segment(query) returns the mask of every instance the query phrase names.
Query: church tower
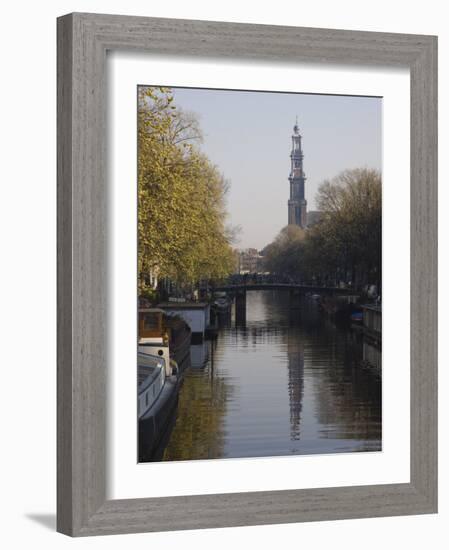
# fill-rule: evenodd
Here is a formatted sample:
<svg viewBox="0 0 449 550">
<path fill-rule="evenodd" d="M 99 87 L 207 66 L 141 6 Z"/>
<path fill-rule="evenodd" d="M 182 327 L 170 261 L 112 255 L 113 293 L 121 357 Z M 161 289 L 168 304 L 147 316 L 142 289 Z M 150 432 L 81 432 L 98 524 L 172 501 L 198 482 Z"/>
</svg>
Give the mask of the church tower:
<svg viewBox="0 0 449 550">
<path fill-rule="evenodd" d="M 298 121 L 297 120 L 293 129 L 291 159 L 291 171 L 289 176 L 290 188 L 290 198 L 288 202 L 288 224 L 297 225 L 305 229 L 307 222 L 307 202 L 305 199 L 305 174 L 303 170 L 303 155 L 301 141 L 302 137 L 299 132 Z"/>
</svg>

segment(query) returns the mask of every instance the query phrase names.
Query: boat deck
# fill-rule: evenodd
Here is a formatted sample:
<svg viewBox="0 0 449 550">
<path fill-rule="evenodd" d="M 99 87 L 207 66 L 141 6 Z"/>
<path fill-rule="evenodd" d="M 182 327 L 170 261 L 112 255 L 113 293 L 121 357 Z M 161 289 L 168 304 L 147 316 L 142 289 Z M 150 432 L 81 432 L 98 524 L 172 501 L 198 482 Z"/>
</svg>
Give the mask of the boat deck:
<svg viewBox="0 0 449 550">
<path fill-rule="evenodd" d="M 163 362 L 159 359 L 154 356 L 147 355 L 143 353 L 138 353 L 138 392 L 140 393 L 143 391 L 160 375 L 161 369 L 163 369 Z"/>
<path fill-rule="evenodd" d="M 151 380 L 155 378 L 158 373 L 158 370 L 154 367 L 148 366 L 138 365 L 138 386 L 140 390 L 140 388 L 145 380 L 150 376 Z"/>
</svg>

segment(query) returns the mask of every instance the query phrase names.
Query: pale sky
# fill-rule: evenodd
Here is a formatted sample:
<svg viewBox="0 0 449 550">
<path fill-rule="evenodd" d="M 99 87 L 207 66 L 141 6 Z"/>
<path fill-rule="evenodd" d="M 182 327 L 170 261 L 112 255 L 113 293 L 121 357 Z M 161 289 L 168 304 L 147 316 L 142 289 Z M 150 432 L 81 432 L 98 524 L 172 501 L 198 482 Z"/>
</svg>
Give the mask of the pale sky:
<svg viewBox="0 0 449 550">
<path fill-rule="evenodd" d="M 381 169 L 382 147 L 381 142 L 382 98 L 288 93 L 172 88 L 175 105 L 198 116 L 204 139 L 201 148 L 231 184 L 228 200 L 229 224 L 241 226 L 237 248 L 253 247 L 260 249 L 272 241 L 280 230 L 287 224 L 287 203 L 289 196 L 289 182 L 291 139 L 296 116 L 302 137 L 306 178 L 305 192 L 309 210 L 315 210 L 315 194 L 320 183 L 337 175 L 343 170 L 359 167 Z"/>
</svg>

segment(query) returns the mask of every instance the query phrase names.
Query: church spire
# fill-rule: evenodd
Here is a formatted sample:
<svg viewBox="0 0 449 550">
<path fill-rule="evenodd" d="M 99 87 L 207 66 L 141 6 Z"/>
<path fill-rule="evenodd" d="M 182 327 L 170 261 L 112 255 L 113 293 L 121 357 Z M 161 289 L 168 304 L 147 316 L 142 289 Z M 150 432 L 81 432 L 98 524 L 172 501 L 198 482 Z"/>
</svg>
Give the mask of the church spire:
<svg viewBox="0 0 449 550">
<path fill-rule="evenodd" d="M 293 128 L 294 134 L 299 134 L 298 119 L 298 115 L 296 115 L 296 119 L 295 124 Z"/>
<path fill-rule="evenodd" d="M 296 115 L 296 121 L 293 128 L 291 157 L 291 169 L 289 178 L 290 186 L 290 198 L 288 202 L 288 223 L 306 228 L 306 215 L 307 203 L 305 199 L 305 175 L 303 167 L 302 137 L 299 132 L 298 122 L 298 118 Z"/>
</svg>

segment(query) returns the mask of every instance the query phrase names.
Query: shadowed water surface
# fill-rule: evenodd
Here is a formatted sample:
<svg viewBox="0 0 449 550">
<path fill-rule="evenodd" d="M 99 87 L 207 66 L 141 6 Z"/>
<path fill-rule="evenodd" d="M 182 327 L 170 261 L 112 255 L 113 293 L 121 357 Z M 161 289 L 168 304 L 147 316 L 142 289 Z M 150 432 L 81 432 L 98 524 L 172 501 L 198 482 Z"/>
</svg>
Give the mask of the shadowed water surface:
<svg viewBox="0 0 449 550">
<path fill-rule="evenodd" d="M 234 314 L 222 323 L 217 340 L 192 347 L 191 366 L 185 374 L 174 426 L 163 454 L 163 460 L 176 460 L 239 457 L 253 457 L 381 450 L 381 382 L 379 373 L 361 366 L 362 352 L 361 336 L 348 329 L 338 329 L 323 318 L 315 302 L 305 299 L 296 310 L 290 307 L 288 292 L 255 291 L 247 293 L 246 319 L 236 323 Z"/>
</svg>

